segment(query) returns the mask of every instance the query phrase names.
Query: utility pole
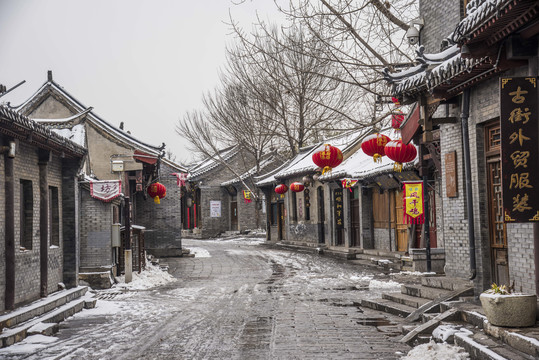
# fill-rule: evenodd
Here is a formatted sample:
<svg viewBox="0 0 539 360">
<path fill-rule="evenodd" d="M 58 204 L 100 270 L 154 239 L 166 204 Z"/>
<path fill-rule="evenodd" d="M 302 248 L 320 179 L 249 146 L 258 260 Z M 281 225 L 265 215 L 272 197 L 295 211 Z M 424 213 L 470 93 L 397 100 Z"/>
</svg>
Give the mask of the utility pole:
<svg viewBox="0 0 539 360">
<path fill-rule="evenodd" d="M 131 239 L 131 235 L 130 212 L 130 198 L 125 196 L 124 200 L 125 234 L 124 262 L 125 264 L 125 283 L 130 283 L 132 280 L 132 258 Z"/>
</svg>

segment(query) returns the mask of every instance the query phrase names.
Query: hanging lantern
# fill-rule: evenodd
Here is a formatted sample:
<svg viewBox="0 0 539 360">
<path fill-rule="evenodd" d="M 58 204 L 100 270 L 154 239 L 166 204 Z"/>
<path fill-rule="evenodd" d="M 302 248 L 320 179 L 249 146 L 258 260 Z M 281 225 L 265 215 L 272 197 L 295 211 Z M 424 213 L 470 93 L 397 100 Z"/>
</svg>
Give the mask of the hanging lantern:
<svg viewBox="0 0 539 360">
<path fill-rule="evenodd" d="M 283 195 L 288 191 L 288 187 L 284 184 L 280 184 L 275 187 L 275 192 L 278 194 Z"/>
<path fill-rule="evenodd" d="M 290 185 L 290 190 L 294 192 L 300 192 L 304 190 L 305 186 L 300 182 L 295 182 Z"/>
<path fill-rule="evenodd" d="M 399 109 L 395 109 L 392 115 L 392 125 L 391 123 L 392 128 L 396 130 L 400 130 L 400 127 L 402 123 L 404 120 L 404 116 L 403 112 Z"/>
<path fill-rule="evenodd" d="M 157 182 L 152 184 L 147 188 L 147 192 L 149 196 L 153 198 L 156 204 L 160 204 L 160 199 L 162 199 L 166 197 L 166 187 L 162 184 L 161 184 Z"/>
<path fill-rule="evenodd" d="M 393 99 L 391 99 L 393 103 L 397 106 L 400 106 L 400 102 L 398 98 L 394 97 L 391 98 Z"/>
<path fill-rule="evenodd" d="M 329 144 L 323 144 L 320 148 L 316 150 L 312 156 L 313 162 L 322 169 L 322 175 L 331 170 L 342 162 L 343 158 L 342 152 L 336 147 L 332 146 Z"/>
<path fill-rule="evenodd" d="M 369 156 L 372 156 L 375 162 L 381 162 L 381 158 L 385 155 L 384 149 L 385 145 L 391 140 L 388 136 L 381 134 L 377 133 L 368 136 L 364 139 L 361 145 L 363 152 Z"/>
<path fill-rule="evenodd" d="M 407 144 L 403 144 L 401 139 L 397 140 L 393 140 L 387 143 L 385 147 L 385 153 L 391 160 L 395 161 L 394 170 L 400 172 L 402 171 L 403 163 L 411 162 L 416 158 L 417 154 L 417 150 L 415 146 L 411 143 Z"/>
</svg>

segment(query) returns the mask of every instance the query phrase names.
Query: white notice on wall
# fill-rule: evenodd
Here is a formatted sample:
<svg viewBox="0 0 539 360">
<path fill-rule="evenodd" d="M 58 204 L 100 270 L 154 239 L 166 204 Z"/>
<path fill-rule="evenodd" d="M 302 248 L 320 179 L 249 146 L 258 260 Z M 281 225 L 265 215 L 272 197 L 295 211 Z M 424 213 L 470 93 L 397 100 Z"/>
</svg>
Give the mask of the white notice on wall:
<svg viewBox="0 0 539 360">
<path fill-rule="evenodd" d="M 221 217 L 221 201 L 210 201 L 210 217 Z"/>
</svg>

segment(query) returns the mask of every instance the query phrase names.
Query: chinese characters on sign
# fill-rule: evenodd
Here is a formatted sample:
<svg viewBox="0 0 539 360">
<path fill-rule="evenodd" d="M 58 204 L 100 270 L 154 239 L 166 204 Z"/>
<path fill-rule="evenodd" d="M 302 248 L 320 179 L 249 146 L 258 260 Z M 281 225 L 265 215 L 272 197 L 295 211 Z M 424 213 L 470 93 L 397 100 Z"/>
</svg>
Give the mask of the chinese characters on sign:
<svg viewBox="0 0 539 360">
<path fill-rule="evenodd" d="M 522 222 L 539 221 L 539 195 L 536 189 L 536 181 L 539 176 L 539 156 L 537 140 L 538 136 L 538 105 L 537 77 L 516 77 L 514 78 L 501 78 L 500 89 L 500 103 L 502 159 L 502 179 L 504 218 L 504 222 Z"/>
<path fill-rule="evenodd" d="M 221 217 L 221 201 L 217 201 L 211 200 L 210 203 L 210 217 L 214 218 L 215 217 Z"/>
<path fill-rule="evenodd" d="M 243 190 L 243 195 L 245 204 L 246 203 L 251 203 L 252 199 L 251 196 L 251 192 L 247 190 Z"/>
<path fill-rule="evenodd" d="M 344 227 L 343 205 L 343 190 L 341 189 L 335 189 L 334 192 L 335 215 L 336 227 L 338 229 L 340 229 Z"/>
<path fill-rule="evenodd" d="M 94 198 L 98 199 L 105 202 L 108 202 L 121 195 L 121 180 L 107 180 L 105 181 L 90 181 L 90 195 Z"/>
<path fill-rule="evenodd" d="M 423 193 L 423 182 L 419 181 L 410 181 L 404 182 L 403 189 L 403 195 L 404 199 L 403 204 L 404 209 L 403 220 L 403 224 L 424 224 Z"/>
</svg>

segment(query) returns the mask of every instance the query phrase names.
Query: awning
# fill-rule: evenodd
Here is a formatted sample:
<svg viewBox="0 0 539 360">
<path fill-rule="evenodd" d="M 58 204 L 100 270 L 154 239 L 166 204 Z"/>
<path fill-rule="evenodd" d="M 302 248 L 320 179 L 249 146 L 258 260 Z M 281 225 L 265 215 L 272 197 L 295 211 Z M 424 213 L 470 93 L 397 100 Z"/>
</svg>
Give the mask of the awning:
<svg viewBox="0 0 539 360">
<path fill-rule="evenodd" d="M 150 155 L 146 153 L 142 152 L 138 150 L 135 150 L 134 153 L 133 157 L 134 159 L 148 164 L 153 165 L 157 162 L 158 158 L 158 157 L 154 155 Z"/>
<path fill-rule="evenodd" d="M 418 103 L 416 103 L 412 111 L 401 127 L 402 142 L 405 144 L 411 143 L 410 142 L 417 132 L 420 126 L 419 122 L 420 116 L 420 107 Z"/>
</svg>

